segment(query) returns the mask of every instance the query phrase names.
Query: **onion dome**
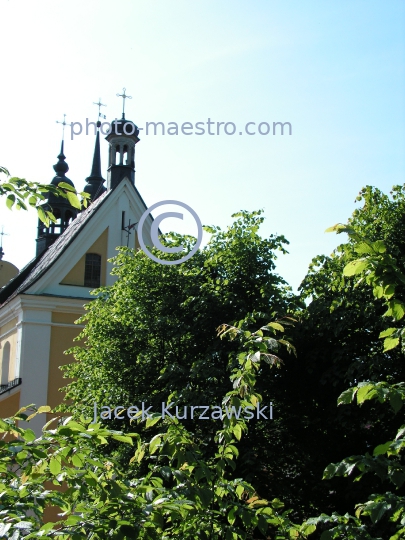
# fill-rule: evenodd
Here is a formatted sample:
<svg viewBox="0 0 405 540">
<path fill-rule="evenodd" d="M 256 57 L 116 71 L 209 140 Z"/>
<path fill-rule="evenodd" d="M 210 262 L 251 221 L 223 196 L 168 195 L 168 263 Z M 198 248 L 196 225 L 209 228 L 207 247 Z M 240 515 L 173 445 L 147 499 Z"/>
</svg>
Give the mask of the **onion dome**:
<svg viewBox="0 0 405 540">
<path fill-rule="evenodd" d="M 53 167 L 56 175 L 51 182 L 51 185 L 58 186 L 60 182 L 64 182 L 74 187 L 73 182 L 64 175 L 69 171 L 69 167 L 65 160 L 66 158 L 64 154 L 64 141 L 62 141 L 60 154 L 58 156 L 58 161 Z M 48 196 L 48 204 L 56 203 L 60 203 L 61 198 L 54 195 L 51 192 Z M 66 199 L 62 200 L 67 203 Z"/>
</svg>

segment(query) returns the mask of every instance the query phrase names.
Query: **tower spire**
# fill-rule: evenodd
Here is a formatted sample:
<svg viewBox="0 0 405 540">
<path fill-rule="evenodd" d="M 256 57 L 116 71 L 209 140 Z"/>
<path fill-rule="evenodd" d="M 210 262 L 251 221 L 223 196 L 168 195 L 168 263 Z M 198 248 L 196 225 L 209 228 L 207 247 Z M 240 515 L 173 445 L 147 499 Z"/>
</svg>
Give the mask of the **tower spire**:
<svg viewBox="0 0 405 540">
<path fill-rule="evenodd" d="M 83 191 L 90 194 L 91 201 L 93 201 L 107 190 L 103 184 L 105 181 L 103 177 L 102 178 L 101 167 L 100 142 L 99 135 L 99 129 L 97 129 L 96 139 L 95 143 L 92 166 L 91 172 L 90 176 L 85 179 L 87 183 Z"/>
<path fill-rule="evenodd" d="M 91 201 L 93 201 L 106 191 L 106 189 L 103 184 L 105 181 L 102 176 L 101 169 L 100 140 L 99 129 L 101 125 L 100 119 L 97 122 L 97 130 L 91 172 L 90 176 L 85 179 L 87 183 L 84 189 L 84 192 L 89 193 Z M 100 113 L 101 106 L 107 106 L 101 103 L 101 99 L 100 97 L 98 103 L 94 102 L 93 103 L 98 106 L 99 110 L 98 116 L 105 118 L 105 116 Z"/>
<path fill-rule="evenodd" d="M 69 169 L 69 167 L 65 160 L 66 160 L 66 156 L 64 154 L 64 139 L 62 139 L 61 144 L 61 149 L 59 155 L 57 156 L 58 160 L 58 161 L 53 167 L 53 168 L 55 172 L 58 177 L 64 177 L 66 173 Z"/>
<path fill-rule="evenodd" d="M 36 253 L 38 256 L 48 248 L 66 229 L 69 225 L 71 221 L 75 219 L 77 215 L 77 210 L 70 204 L 68 200 L 51 192 L 47 196 L 47 201 L 41 204 L 43 209 L 51 211 L 56 218 L 56 222 L 51 222 L 48 227 L 40 220 L 38 220 L 37 248 Z M 57 162 L 53 167 L 56 174 L 50 184 L 57 187 L 61 182 L 68 184 L 74 188 L 74 184 L 66 175 L 69 169 L 64 152 L 64 140 L 62 137 L 61 147 Z M 65 121 L 61 122 L 63 126 L 68 125 Z"/>
</svg>

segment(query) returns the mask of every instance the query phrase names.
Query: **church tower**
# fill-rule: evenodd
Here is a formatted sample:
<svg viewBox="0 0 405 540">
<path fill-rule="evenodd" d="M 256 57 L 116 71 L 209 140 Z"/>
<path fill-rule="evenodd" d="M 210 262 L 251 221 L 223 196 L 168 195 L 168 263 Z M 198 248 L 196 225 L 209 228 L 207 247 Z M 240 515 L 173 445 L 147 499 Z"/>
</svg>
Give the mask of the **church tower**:
<svg viewBox="0 0 405 540">
<path fill-rule="evenodd" d="M 134 186 L 135 184 L 135 146 L 139 141 L 139 128 L 131 121 L 125 119 L 125 99 L 131 99 L 131 96 L 126 96 L 124 87 L 122 95 L 116 95 L 123 98 L 123 110 L 121 120 L 114 120 L 111 124 L 111 128 L 106 138 L 109 144 L 109 159 L 107 177 L 107 190 L 114 189 L 126 176 Z"/>
<path fill-rule="evenodd" d="M 52 222 L 47 226 L 40 220 L 38 220 L 38 227 L 36 257 L 45 251 L 65 231 L 72 220 L 76 218 L 77 214 L 77 210 L 69 203 L 68 199 L 49 193 L 47 200 L 42 206 L 43 210 L 48 210 L 52 212 L 56 218 L 56 222 Z M 62 140 L 60 153 L 58 156 L 58 161 L 53 167 L 56 174 L 51 183 L 52 186 L 57 186 L 62 182 L 69 184 L 74 188 L 73 182 L 65 176 L 69 169 L 68 165 L 65 160 L 64 149 L 64 141 Z"/>
</svg>

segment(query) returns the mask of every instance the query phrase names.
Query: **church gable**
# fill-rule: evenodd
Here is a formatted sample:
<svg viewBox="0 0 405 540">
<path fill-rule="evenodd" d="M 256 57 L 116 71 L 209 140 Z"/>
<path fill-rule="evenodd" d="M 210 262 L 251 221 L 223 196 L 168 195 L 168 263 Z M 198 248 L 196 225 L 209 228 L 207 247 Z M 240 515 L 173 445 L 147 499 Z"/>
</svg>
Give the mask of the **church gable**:
<svg viewBox="0 0 405 540">
<path fill-rule="evenodd" d="M 108 227 L 100 236 L 80 259 L 77 263 L 66 275 L 60 282 L 61 285 L 67 285 L 91 287 L 105 286 L 106 282 L 107 260 L 108 234 Z"/>
<path fill-rule="evenodd" d="M 110 285 L 115 281 L 115 277 L 110 275 L 112 264 L 106 261 L 117 254 L 116 247 L 121 246 L 135 247 L 135 235 L 133 230 L 129 237 L 123 226 L 129 223 L 137 223 L 145 210 L 145 205 L 139 194 L 129 180 L 125 179 L 112 191 L 108 192 L 91 204 L 89 208 L 76 218 L 69 227 L 47 251 L 40 263 L 42 270 L 41 276 L 23 291 L 28 294 L 66 296 L 84 298 L 91 298 L 90 289 L 100 286 L 94 281 L 90 280 L 95 277 L 94 269 L 97 265 L 97 258 L 99 258 L 100 270 L 100 285 Z M 150 215 L 145 225 L 144 238 L 148 239 L 152 219 Z M 92 205 L 100 206 L 96 211 L 92 211 Z M 91 214 L 86 218 L 87 211 Z M 67 241 L 69 235 L 73 236 Z M 72 234 L 77 224 L 76 231 Z"/>
</svg>

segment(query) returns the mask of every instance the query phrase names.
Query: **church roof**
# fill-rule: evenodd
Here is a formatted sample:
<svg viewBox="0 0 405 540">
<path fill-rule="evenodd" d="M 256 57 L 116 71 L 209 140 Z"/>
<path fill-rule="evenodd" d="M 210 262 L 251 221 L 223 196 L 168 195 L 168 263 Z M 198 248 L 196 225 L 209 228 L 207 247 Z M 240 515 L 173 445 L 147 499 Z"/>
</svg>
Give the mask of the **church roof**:
<svg viewBox="0 0 405 540">
<path fill-rule="evenodd" d="M 22 293 L 40 278 L 58 259 L 91 218 L 99 209 L 112 192 L 112 190 L 104 193 L 99 197 L 74 219 L 69 226 L 46 251 L 42 253 L 27 264 L 16 277 L 7 284 L 4 288 L 0 289 L 0 307 L 11 300 L 20 293 Z"/>
</svg>

